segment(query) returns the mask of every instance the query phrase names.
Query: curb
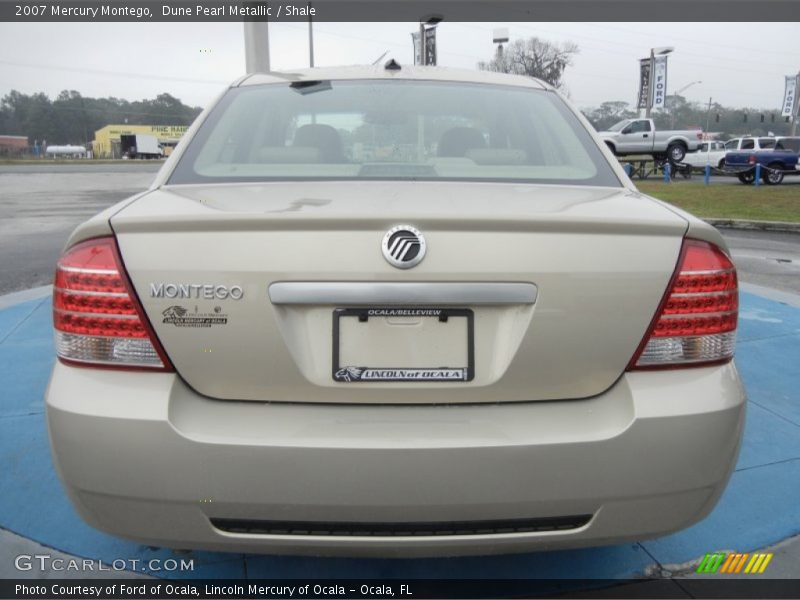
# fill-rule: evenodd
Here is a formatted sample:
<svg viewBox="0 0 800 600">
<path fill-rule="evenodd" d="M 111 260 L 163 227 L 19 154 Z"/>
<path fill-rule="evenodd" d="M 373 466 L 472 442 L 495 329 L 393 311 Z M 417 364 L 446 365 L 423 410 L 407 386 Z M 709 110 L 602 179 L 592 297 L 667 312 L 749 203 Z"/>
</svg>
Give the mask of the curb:
<svg viewBox="0 0 800 600">
<path fill-rule="evenodd" d="M 0 310 L 11 307 L 17 304 L 23 303 L 32 300 L 43 298 L 52 294 L 52 284 L 20 291 L 9 293 L 4 295 L 0 295 Z"/>
<path fill-rule="evenodd" d="M 743 220 L 737 219 L 715 218 L 705 218 L 704 221 L 717 228 L 743 230 L 766 231 L 800 233 L 800 223 L 773 221 Z"/>
</svg>

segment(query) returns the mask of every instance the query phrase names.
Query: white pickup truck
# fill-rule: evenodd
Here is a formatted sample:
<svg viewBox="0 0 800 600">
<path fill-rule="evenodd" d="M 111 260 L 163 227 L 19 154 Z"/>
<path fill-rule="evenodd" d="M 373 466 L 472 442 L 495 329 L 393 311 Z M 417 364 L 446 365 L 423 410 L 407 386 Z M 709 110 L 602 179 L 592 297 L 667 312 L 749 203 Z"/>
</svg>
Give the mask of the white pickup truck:
<svg viewBox="0 0 800 600">
<path fill-rule="evenodd" d="M 687 152 L 697 151 L 702 139 L 702 130 L 674 130 L 656 131 L 655 125 L 652 119 L 625 119 L 615 124 L 605 131 L 600 131 L 599 135 L 613 153 L 617 156 L 624 156 L 640 154 L 651 155 L 655 158 L 667 158 L 674 163 L 682 162 Z"/>
</svg>

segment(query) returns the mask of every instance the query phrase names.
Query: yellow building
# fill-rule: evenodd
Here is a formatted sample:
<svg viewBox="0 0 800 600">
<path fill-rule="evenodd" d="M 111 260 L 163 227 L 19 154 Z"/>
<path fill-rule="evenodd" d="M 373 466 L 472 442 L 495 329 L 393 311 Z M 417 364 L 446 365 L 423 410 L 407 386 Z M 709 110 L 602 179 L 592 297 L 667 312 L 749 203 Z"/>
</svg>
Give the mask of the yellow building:
<svg viewBox="0 0 800 600">
<path fill-rule="evenodd" d="M 121 158 L 120 145 L 120 136 L 128 134 L 145 134 L 155 136 L 163 147 L 165 155 L 169 155 L 188 128 L 187 126 L 164 125 L 131 125 L 125 124 L 115 125 L 111 124 L 96 131 L 94 135 L 93 146 L 93 153 L 96 158 Z"/>
</svg>

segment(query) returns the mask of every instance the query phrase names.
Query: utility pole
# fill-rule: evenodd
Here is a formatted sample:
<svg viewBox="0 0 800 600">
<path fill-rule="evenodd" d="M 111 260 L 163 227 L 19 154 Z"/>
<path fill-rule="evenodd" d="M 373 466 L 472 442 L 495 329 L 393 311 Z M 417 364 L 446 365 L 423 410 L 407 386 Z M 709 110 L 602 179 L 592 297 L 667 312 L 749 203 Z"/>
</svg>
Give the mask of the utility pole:
<svg viewBox="0 0 800 600">
<path fill-rule="evenodd" d="M 708 134 L 710 126 L 710 113 L 712 105 L 712 97 L 710 97 L 708 103 L 706 124 L 705 133 Z"/>
<path fill-rule="evenodd" d="M 308 4 L 309 11 L 308 22 L 309 48 L 309 65 L 312 69 L 314 66 L 314 53 L 313 38 L 312 15 L 312 5 L 310 1 Z"/>
<path fill-rule="evenodd" d="M 427 65 L 427 56 L 425 38 L 425 26 L 424 21 L 420 20 L 419 32 L 421 63 L 419 63 L 423 66 Z"/>
<path fill-rule="evenodd" d="M 795 103 L 793 113 L 791 120 L 790 136 L 795 136 L 797 128 L 797 122 L 800 111 L 800 94 L 798 94 L 798 88 L 800 88 L 800 70 L 796 76 L 795 91 Z"/>
<path fill-rule="evenodd" d="M 269 45 L 268 22 L 265 20 L 261 21 L 243 21 L 245 49 L 246 69 L 247 74 L 270 71 L 270 58 Z"/>
</svg>

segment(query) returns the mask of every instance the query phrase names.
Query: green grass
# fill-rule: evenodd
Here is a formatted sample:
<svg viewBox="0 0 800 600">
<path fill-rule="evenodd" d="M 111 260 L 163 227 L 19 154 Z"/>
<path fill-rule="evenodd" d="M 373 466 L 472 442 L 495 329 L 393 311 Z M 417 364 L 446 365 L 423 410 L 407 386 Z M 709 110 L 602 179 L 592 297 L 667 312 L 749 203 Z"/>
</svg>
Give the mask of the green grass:
<svg viewBox="0 0 800 600">
<path fill-rule="evenodd" d="M 719 218 L 789 222 L 800 223 L 800 185 L 757 186 L 734 184 L 713 184 L 706 186 L 701 183 L 679 182 L 668 183 L 658 182 L 637 182 L 636 186 L 641 192 L 666 201 L 688 211 L 701 218 Z"/>
</svg>

